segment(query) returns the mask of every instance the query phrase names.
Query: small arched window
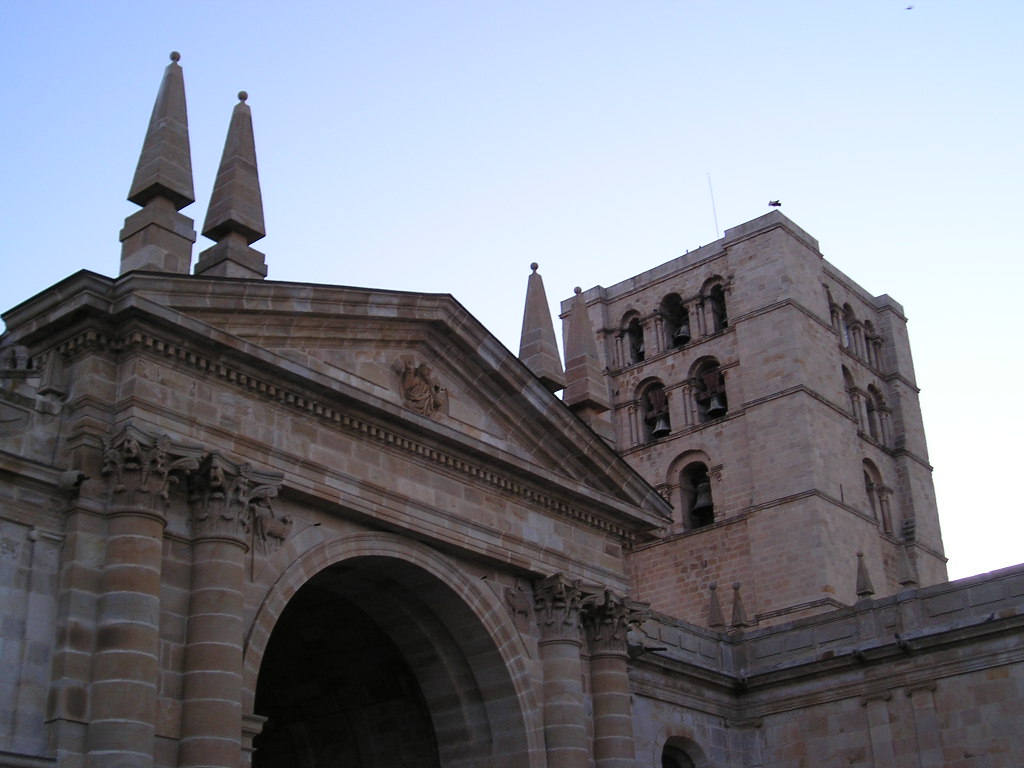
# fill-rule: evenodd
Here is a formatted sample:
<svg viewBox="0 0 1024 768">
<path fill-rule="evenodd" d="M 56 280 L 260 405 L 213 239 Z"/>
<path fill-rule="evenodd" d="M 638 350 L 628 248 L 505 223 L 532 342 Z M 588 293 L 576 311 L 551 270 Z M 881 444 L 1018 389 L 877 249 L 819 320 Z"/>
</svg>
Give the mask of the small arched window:
<svg viewBox="0 0 1024 768">
<path fill-rule="evenodd" d="M 684 467 L 680 473 L 679 479 L 681 508 L 685 527 L 692 530 L 710 525 L 715 522 L 715 507 L 712 495 L 710 480 L 707 466 L 702 462 L 694 462 Z"/>
<path fill-rule="evenodd" d="M 712 324 L 714 332 L 722 331 L 728 327 L 728 317 L 725 298 L 725 292 L 723 288 L 719 283 L 710 288 L 708 295 L 708 300 L 710 303 Z"/>
<path fill-rule="evenodd" d="M 844 348 L 853 351 L 854 345 L 853 329 L 856 319 L 849 304 L 845 304 L 843 308 L 841 323 L 842 341 Z"/>
<path fill-rule="evenodd" d="M 629 363 L 633 364 L 641 362 L 645 359 L 645 349 L 643 329 L 642 325 L 637 317 L 633 317 L 628 323 L 626 329 L 626 334 L 628 345 Z"/>
<path fill-rule="evenodd" d="M 870 460 L 864 459 L 862 466 L 862 470 L 865 494 L 867 502 L 866 510 L 881 526 L 885 533 L 891 534 L 893 530 L 888 496 L 889 492 L 882 483 L 881 476 L 876 466 Z"/>
<path fill-rule="evenodd" d="M 865 468 L 863 475 L 865 490 L 869 503 L 869 511 L 874 519 L 878 520 L 878 514 L 876 492 L 876 482 Z"/>
<path fill-rule="evenodd" d="M 682 347 L 690 341 L 691 337 L 689 314 L 688 310 L 682 301 L 678 294 L 669 294 L 662 300 L 659 311 L 663 320 L 667 348 Z"/>
<path fill-rule="evenodd" d="M 664 386 L 659 383 L 654 383 L 646 388 L 641 398 L 646 437 L 648 441 L 666 436 L 671 433 L 671 426 L 668 405 L 668 398 Z"/>
<path fill-rule="evenodd" d="M 717 361 L 713 360 L 707 360 L 696 367 L 693 379 L 693 391 L 700 422 L 704 423 L 724 416 L 728 409 L 724 376 Z"/>
</svg>

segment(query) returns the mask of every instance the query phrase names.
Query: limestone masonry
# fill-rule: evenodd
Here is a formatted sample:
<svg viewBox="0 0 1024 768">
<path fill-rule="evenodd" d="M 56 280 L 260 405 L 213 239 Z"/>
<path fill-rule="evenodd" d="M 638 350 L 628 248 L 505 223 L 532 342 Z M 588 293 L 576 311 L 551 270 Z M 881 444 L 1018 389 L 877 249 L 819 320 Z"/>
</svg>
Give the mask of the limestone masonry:
<svg viewBox="0 0 1024 768">
<path fill-rule="evenodd" d="M 537 264 L 527 279 L 521 351 L 517 359 L 450 296 L 267 280 L 267 256 L 252 247 L 265 233 L 251 110 L 239 93 L 202 233 L 214 243 L 193 258 L 196 224 L 181 211 L 194 201 L 184 83 L 177 53 L 162 80 L 128 199 L 141 207 L 124 224 L 118 277 L 80 271 L 3 314 L 0 364 L 0 768 L 318 767 L 396 768 L 850 768 L 1020 768 L 1024 758 L 1024 566 L 949 583 L 903 308 L 889 296 L 873 297 L 823 259 L 817 241 L 777 211 L 726 231 L 723 238 L 613 286 L 580 290 L 562 303 L 564 366 Z"/>
</svg>

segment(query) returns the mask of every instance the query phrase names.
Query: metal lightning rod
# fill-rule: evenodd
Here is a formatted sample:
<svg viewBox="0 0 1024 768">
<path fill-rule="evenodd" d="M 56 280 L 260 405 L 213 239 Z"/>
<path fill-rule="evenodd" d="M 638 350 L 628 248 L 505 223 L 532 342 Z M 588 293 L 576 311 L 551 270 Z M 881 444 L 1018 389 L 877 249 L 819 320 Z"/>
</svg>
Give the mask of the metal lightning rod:
<svg viewBox="0 0 1024 768">
<path fill-rule="evenodd" d="M 717 215 L 710 174 L 708 171 L 707 175 L 710 195 L 715 226 L 716 238 L 717 240 L 721 237 L 718 224 Z"/>
</svg>

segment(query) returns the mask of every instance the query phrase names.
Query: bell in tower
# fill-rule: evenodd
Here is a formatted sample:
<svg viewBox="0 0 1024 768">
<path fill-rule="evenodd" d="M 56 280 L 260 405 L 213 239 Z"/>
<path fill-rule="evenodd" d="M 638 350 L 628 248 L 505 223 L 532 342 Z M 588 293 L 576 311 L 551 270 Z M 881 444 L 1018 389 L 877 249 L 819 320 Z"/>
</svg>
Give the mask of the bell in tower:
<svg viewBox="0 0 1024 768">
<path fill-rule="evenodd" d="M 696 497 L 691 512 L 691 519 L 694 527 L 702 527 L 710 524 L 714 522 L 714 507 L 711 494 L 711 488 L 709 480 L 705 477 L 696 487 Z"/>
<path fill-rule="evenodd" d="M 671 427 L 668 410 L 667 396 L 663 386 L 656 384 L 649 388 L 644 396 L 646 411 L 644 419 L 650 431 L 650 438 L 655 439 L 667 436 L 671 431 Z"/>
</svg>

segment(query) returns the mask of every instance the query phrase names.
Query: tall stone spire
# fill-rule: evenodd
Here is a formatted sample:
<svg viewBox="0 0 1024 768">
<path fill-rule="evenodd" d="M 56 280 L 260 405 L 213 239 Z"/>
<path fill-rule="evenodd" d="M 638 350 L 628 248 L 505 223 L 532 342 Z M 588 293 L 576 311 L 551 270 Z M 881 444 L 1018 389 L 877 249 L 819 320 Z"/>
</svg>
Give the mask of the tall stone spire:
<svg viewBox="0 0 1024 768">
<path fill-rule="evenodd" d="M 121 274 L 135 270 L 148 270 L 187 274 L 191 261 L 191 248 L 196 239 L 193 220 L 177 212 L 194 201 L 194 196 L 183 73 L 178 63 L 181 54 L 172 51 L 153 109 L 143 147 L 128 198 L 132 202 L 142 206 L 142 210 L 126 218 L 120 237 L 122 243 Z"/>
<path fill-rule="evenodd" d="M 613 432 L 610 422 L 602 415 L 610 409 L 607 383 L 601 369 L 594 335 L 581 289 L 577 286 L 570 313 L 568 330 L 565 340 L 566 374 L 566 385 L 563 401 L 594 430 L 608 441 L 613 441 Z"/>
<path fill-rule="evenodd" d="M 565 388 L 566 383 L 560 356 L 558 350 L 551 317 L 542 278 L 537 272 L 538 263 L 531 263 L 532 272 L 528 279 L 526 298 L 522 328 L 519 358 L 540 380 L 550 391 L 556 392 Z"/>
<path fill-rule="evenodd" d="M 215 245 L 201 253 L 194 274 L 261 279 L 266 277 L 267 269 L 264 254 L 250 247 L 251 243 L 265 237 L 265 229 L 252 123 L 251 111 L 246 102 L 248 95 L 242 90 L 233 111 L 202 234 L 215 241 Z"/>
</svg>

